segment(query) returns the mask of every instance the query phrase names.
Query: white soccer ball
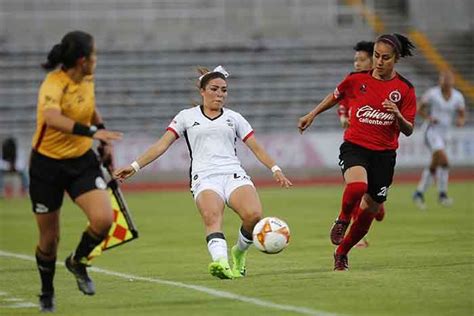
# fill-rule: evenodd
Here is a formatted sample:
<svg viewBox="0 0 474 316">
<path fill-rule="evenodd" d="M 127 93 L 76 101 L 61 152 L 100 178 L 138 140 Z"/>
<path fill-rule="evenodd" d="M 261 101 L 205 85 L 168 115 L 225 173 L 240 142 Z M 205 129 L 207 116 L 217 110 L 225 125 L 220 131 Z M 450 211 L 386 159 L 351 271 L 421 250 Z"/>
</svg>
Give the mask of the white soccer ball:
<svg viewBox="0 0 474 316">
<path fill-rule="evenodd" d="M 253 239 L 255 247 L 261 251 L 265 253 L 271 254 L 275 254 L 280 252 L 288 245 L 290 237 L 290 230 L 288 224 L 284 221 L 278 218 L 274 217 L 267 217 L 260 220 L 255 226 L 253 230 Z"/>
</svg>

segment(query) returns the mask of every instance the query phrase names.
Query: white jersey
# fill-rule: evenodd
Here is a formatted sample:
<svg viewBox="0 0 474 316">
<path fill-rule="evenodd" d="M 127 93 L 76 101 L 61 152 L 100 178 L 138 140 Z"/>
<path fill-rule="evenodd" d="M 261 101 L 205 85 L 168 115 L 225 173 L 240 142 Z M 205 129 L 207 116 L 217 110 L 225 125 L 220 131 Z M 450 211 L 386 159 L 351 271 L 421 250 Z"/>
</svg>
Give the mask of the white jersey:
<svg viewBox="0 0 474 316">
<path fill-rule="evenodd" d="M 218 174 L 226 175 L 224 174 L 245 173 L 237 156 L 236 149 L 236 143 L 238 138 L 245 142 L 247 138 L 254 134 L 252 128 L 242 115 L 227 108 L 223 108 L 221 113 L 218 117 L 211 119 L 204 114 L 202 106 L 197 106 L 192 108 L 186 109 L 178 113 L 166 129 L 172 132 L 178 137 L 184 137 L 187 143 L 191 159 L 191 166 L 190 175 L 192 180 Z"/>
<path fill-rule="evenodd" d="M 453 88 L 450 98 L 447 100 L 445 99 L 439 86 L 428 89 L 425 93 L 422 98 L 422 102 L 428 106 L 429 111 L 429 115 L 437 120 L 437 124 L 430 124 L 429 128 L 433 128 L 439 132 L 445 137 L 450 127 L 452 124 L 453 118 L 457 110 L 465 109 L 465 103 L 463 95 L 457 90 Z"/>
</svg>

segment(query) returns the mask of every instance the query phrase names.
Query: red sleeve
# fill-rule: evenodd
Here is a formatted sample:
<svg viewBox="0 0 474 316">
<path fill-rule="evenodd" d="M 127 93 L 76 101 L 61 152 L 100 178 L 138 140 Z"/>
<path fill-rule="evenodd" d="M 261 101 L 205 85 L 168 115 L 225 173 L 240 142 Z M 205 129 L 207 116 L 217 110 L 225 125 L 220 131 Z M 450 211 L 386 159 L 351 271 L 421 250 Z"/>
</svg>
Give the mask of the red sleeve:
<svg viewBox="0 0 474 316">
<path fill-rule="evenodd" d="M 349 75 L 336 87 L 336 88 L 333 93 L 333 97 L 341 103 L 341 101 L 345 99 L 348 95 L 350 90 L 352 78 L 351 77 L 353 76 Z"/>
<path fill-rule="evenodd" d="M 417 109 L 416 100 L 415 89 L 411 86 L 407 94 L 403 99 L 403 100 L 400 111 L 403 117 L 411 123 L 414 124 Z"/>
</svg>

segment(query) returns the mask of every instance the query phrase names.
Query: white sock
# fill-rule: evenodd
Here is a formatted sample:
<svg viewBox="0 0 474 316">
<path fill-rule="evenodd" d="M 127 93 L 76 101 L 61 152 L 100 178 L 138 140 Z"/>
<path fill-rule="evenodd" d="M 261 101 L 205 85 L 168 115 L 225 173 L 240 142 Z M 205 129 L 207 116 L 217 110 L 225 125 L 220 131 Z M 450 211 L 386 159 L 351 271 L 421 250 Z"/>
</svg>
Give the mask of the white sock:
<svg viewBox="0 0 474 316">
<path fill-rule="evenodd" d="M 447 193 L 448 188 L 449 170 L 448 168 L 444 167 L 440 167 L 438 168 L 437 169 L 436 176 L 437 180 L 438 190 L 439 193 Z"/>
<path fill-rule="evenodd" d="M 417 191 L 421 193 L 425 193 L 427 189 L 431 184 L 433 179 L 433 177 L 429 169 L 430 168 L 425 168 L 422 173 L 422 175 L 419 183 L 417 189 Z"/>
<path fill-rule="evenodd" d="M 213 261 L 217 261 L 220 259 L 224 258 L 224 259 L 228 260 L 227 248 L 227 244 L 225 239 L 219 238 L 213 238 L 208 241 L 207 246 L 208 246 L 208 250 L 211 256 Z"/>
<path fill-rule="evenodd" d="M 239 230 L 237 242 L 237 246 L 240 251 L 245 251 L 253 244 L 253 240 L 247 238 L 248 237 L 252 235 L 247 232 L 245 232 L 246 237 L 244 235 L 242 232 L 243 228 L 241 227 Z"/>
</svg>

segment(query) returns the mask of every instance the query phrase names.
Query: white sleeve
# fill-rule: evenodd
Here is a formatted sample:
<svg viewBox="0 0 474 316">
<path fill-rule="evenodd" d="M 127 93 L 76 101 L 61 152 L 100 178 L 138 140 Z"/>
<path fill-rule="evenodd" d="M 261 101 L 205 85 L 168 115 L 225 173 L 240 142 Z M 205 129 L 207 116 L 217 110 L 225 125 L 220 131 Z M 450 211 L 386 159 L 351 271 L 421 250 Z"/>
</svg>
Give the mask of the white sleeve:
<svg viewBox="0 0 474 316">
<path fill-rule="evenodd" d="M 457 100 L 458 99 L 455 106 L 457 110 L 461 110 L 465 109 L 465 100 L 463 96 L 460 92 L 458 92 L 458 96 Z"/>
<path fill-rule="evenodd" d="M 238 137 L 244 142 L 251 136 L 254 132 L 251 126 L 247 120 L 240 114 L 238 113 L 237 112 L 235 116 L 236 120 L 236 132 Z"/>
<path fill-rule="evenodd" d="M 421 99 L 421 102 L 425 104 L 430 104 L 431 98 L 432 100 L 433 91 L 435 91 L 431 88 L 432 89 L 428 89 L 423 95 Z"/>
<path fill-rule="evenodd" d="M 176 139 L 182 136 L 186 129 L 185 126 L 185 119 L 183 111 L 181 111 L 175 116 L 167 128 L 167 130 L 172 132 L 176 135 Z"/>
</svg>

